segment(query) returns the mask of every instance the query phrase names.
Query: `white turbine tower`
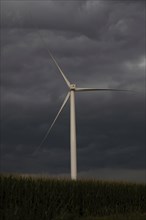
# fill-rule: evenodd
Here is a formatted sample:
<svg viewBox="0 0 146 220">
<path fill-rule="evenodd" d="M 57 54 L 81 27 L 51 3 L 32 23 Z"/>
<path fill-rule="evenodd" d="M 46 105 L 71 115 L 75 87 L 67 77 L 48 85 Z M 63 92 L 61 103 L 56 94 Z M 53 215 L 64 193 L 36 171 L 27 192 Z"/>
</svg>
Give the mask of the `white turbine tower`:
<svg viewBox="0 0 146 220">
<path fill-rule="evenodd" d="M 52 124 L 51 125 L 42 141 L 37 150 L 39 149 L 46 139 L 56 121 L 61 112 L 70 97 L 70 146 L 71 168 L 71 178 L 72 180 L 76 180 L 77 178 L 77 153 L 76 134 L 76 122 L 75 103 L 75 93 L 82 92 L 101 91 L 128 91 L 126 90 L 117 89 L 103 88 L 77 88 L 75 84 L 71 84 L 61 69 L 57 62 L 53 56 L 49 50 L 49 53 L 56 66 L 64 79 L 69 89 L 69 91 L 66 97 L 65 98 L 63 103 Z"/>
</svg>

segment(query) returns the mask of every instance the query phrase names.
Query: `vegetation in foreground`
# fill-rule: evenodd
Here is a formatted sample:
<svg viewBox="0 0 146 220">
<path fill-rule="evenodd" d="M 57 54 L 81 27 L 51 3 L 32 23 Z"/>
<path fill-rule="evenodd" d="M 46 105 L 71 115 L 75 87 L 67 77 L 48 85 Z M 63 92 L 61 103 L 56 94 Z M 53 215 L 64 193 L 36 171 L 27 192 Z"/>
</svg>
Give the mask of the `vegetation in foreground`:
<svg viewBox="0 0 146 220">
<path fill-rule="evenodd" d="M 9 176 L 8 176 L 0 175 L 0 215 L 1 219 L 12 220 L 21 220 L 19 219 L 28 220 L 79 220 L 125 220 L 123 219 L 132 220 L 141 220 L 145 219 L 146 207 L 146 185 L 144 184 L 110 182 L 91 180 L 80 180 L 76 181 L 39 178 Z M 137 213 L 130 215 L 127 213 Z M 111 216 L 109 217 L 103 217 L 105 216 Z"/>
<path fill-rule="evenodd" d="M 55 220 L 145 220 L 146 218 L 146 214 L 135 213 L 132 213 L 128 214 L 119 214 L 107 216 L 97 217 L 77 217 L 73 215 L 64 215 L 66 216 L 56 218 Z"/>
</svg>

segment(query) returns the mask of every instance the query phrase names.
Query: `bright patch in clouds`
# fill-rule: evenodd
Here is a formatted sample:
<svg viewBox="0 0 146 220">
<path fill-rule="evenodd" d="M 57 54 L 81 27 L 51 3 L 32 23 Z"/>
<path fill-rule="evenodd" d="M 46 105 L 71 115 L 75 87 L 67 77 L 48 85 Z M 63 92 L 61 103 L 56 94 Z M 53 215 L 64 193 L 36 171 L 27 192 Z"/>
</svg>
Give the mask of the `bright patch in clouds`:
<svg viewBox="0 0 146 220">
<path fill-rule="evenodd" d="M 126 67 L 130 70 L 139 69 L 145 69 L 146 67 L 146 59 L 144 56 L 142 59 L 135 61 L 133 61 L 129 62 L 129 61 L 125 63 Z"/>
</svg>

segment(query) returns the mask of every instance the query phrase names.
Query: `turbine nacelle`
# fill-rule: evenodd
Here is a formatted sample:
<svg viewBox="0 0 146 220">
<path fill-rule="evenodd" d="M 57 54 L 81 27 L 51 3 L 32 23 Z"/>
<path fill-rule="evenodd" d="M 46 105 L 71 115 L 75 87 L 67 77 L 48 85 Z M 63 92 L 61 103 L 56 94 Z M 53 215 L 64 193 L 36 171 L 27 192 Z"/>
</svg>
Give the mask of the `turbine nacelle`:
<svg viewBox="0 0 146 220">
<path fill-rule="evenodd" d="M 76 90 L 76 85 L 74 84 L 70 84 L 70 90 Z"/>
</svg>

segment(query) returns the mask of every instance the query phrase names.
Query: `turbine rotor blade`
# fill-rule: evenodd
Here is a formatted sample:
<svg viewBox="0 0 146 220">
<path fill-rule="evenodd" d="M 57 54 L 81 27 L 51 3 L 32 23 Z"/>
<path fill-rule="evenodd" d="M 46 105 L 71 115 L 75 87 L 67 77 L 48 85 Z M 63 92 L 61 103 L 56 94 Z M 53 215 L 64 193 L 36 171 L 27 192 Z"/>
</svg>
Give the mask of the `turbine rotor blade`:
<svg viewBox="0 0 146 220">
<path fill-rule="evenodd" d="M 98 88 L 100 89 L 96 88 L 76 88 L 77 89 L 75 91 L 79 92 L 83 92 L 90 91 L 88 92 L 93 91 L 112 91 L 110 92 L 115 91 L 129 91 L 131 90 L 117 89 L 110 89 L 106 88 L 108 89 L 104 88 L 106 89 L 102 88 L 104 89 L 100 88 L 102 89 Z"/>
<path fill-rule="evenodd" d="M 54 62 L 56 66 L 60 72 L 65 81 L 69 88 L 70 88 L 70 84 L 69 80 L 68 80 L 63 72 L 55 59 L 50 51 L 51 50 L 48 51 L 50 56 Z"/>
<path fill-rule="evenodd" d="M 70 96 L 70 92 L 68 92 L 67 96 L 65 98 L 63 103 L 56 116 L 54 120 L 49 128 L 46 133 L 42 141 L 33 154 L 34 154 L 39 151 L 39 150 L 45 141 L 47 137 L 51 131 L 51 130 L 55 123 L 57 119 L 64 107 L 68 100 Z"/>
</svg>

